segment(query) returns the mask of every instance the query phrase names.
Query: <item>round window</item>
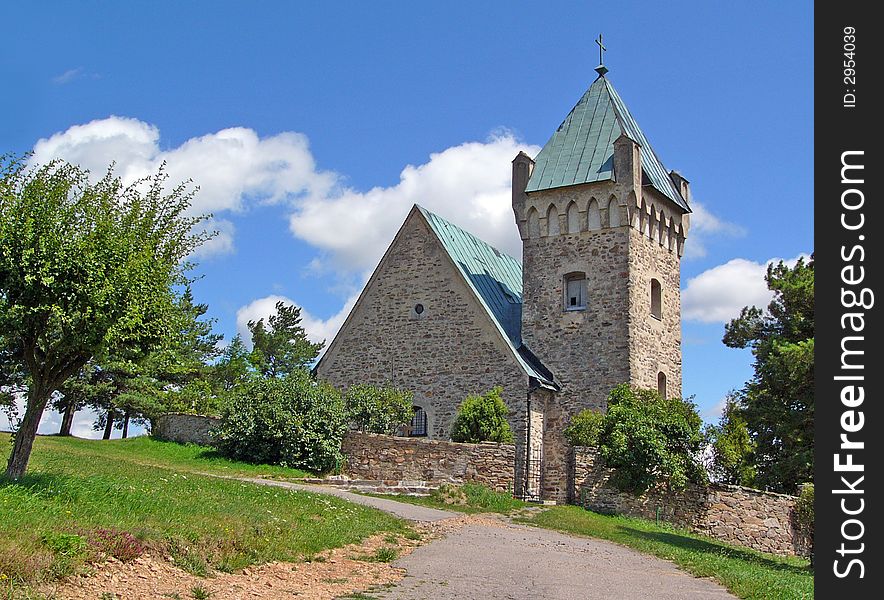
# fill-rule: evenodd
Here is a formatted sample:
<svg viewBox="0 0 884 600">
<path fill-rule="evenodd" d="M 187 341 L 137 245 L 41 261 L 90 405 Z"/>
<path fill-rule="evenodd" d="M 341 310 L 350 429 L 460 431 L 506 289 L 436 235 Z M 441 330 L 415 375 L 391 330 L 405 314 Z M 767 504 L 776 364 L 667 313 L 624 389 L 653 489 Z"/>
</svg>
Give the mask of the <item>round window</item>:
<svg viewBox="0 0 884 600">
<path fill-rule="evenodd" d="M 424 306 L 419 303 L 414 306 L 414 311 L 417 315 L 421 315 L 424 311 Z"/>
</svg>

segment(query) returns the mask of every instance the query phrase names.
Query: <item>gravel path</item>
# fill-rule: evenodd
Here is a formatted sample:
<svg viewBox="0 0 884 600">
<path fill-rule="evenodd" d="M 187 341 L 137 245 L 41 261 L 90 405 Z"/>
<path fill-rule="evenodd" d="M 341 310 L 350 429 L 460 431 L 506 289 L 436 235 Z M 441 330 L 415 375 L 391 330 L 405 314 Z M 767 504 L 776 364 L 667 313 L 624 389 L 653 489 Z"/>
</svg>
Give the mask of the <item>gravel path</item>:
<svg viewBox="0 0 884 600">
<path fill-rule="evenodd" d="M 574 537 L 538 528 L 510 525 L 492 526 L 471 524 L 454 531 L 445 538 L 420 547 L 393 565 L 407 569 L 407 575 L 401 582 L 380 596 L 386 600 L 512 599 L 517 600 L 678 600 L 735 599 L 725 589 L 713 581 L 699 579 L 679 570 L 671 563 L 605 541 Z"/>
<path fill-rule="evenodd" d="M 326 494 L 338 497 L 354 503 L 375 508 L 408 520 L 420 522 L 434 522 L 459 516 L 459 513 L 455 513 L 382 498 L 367 496 L 329 486 L 318 485 L 312 484 L 308 485 L 289 482 L 255 478 L 244 478 L 239 477 L 234 478 L 241 481 L 309 492 Z"/>
<path fill-rule="evenodd" d="M 370 596 L 393 600 L 451 600 L 455 599 L 534 600 L 697 600 L 736 599 L 715 581 L 696 578 L 676 568 L 672 563 L 646 555 L 607 541 L 571 536 L 545 529 L 512 524 L 502 519 L 486 519 L 456 528 L 443 538 L 424 545 L 392 564 L 407 570 L 407 575 L 399 584 L 383 592 L 371 592 Z M 455 513 L 379 498 L 368 497 L 330 487 L 257 479 L 242 479 L 254 483 L 329 494 L 360 504 L 373 507 L 413 521 L 432 522 L 463 516 Z"/>
</svg>

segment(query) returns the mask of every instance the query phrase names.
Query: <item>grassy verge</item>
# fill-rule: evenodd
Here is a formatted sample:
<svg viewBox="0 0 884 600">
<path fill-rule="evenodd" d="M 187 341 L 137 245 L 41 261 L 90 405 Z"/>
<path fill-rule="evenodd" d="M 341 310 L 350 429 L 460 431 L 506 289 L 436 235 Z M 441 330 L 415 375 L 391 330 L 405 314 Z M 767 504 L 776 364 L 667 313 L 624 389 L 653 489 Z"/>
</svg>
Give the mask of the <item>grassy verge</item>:
<svg viewBox="0 0 884 600">
<path fill-rule="evenodd" d="M 255 485 L 194 474 L 194 470 L 230 475 L 283 475 L 283 471 L 226 461 L 214 456 L 206 457 L 199 448 L 141 440 L 104 442 L 42 436 L 36 441 L 27 477 L 17 482 L 0 479 L 0 588 L 30 585 L 78 572 L 91 560 L 109 554 L 125 560 L 149 549 L 171 556 L 179 566 L 199 575 L 214 569 L 232 571 L 253 564 L 276 560 L 298 561 L 324 550 L 356 542 L 379 531 L 406 532 L 405 522 L 381 512 L 322 495 Z M 9 448 L 8 436 L 0 434 L 0 448 Z"/>
<path fill-rule="evenodd" d="M 640 519 L 603 515 L 572 506 L 559 506 L 539 513 L 533 517 L 519 520 L 531 524 L 564 532 L 609 540 L 673 562 L 684 570 L 698 577 L 712 577 L 740 598 L 756 600 L 788 600 L 809 599 L 813 597 L 813 573 L 807 560 L 795 557 L 782 557 L 733 546 L 683 530 L 662 526 Z"/>
<path fill-rule="evenodd" d="M 532 505 L 526 502 L 513 498 L 511 494 L 498 492 L 492 490 L 486 486 L 468 483 L 461 486 L 443 486 L 428 496 L 420 497 L 408 496 L 369 494 L 374 496 L 387 498 L 403 502 L 445 510 L 449 510 L 471 514 L 492 512 L 493 513 L 507 514 Z"/>
</svg>

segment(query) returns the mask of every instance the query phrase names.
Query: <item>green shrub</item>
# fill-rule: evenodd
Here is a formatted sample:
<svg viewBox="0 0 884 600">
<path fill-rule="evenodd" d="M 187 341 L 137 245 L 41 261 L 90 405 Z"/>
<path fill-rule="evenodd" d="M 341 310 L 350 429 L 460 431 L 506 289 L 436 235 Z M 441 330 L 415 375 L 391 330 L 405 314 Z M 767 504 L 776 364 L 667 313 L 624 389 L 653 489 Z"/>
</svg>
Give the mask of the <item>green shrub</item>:
<svg viewBox="0 0 884 600">
<path fill-rule="evenodd" d="M 798 498 L 795 504 L 795 520 L 799 530 L 806 538 L 809 544 L 808 549 L 813 562 L 814 524 L 815 520 L 814 501 L 814 484 L 810 483 L 801 485 Z"/>
<path fill-rule="evenodd" d="M 692 402 L 678 398 L 662 398 L 656 391 L 635 388 L 623 383 L 612 390 L 608 398 L 608 408 L 599 437 L 600 454 L 608 466 L 614 469 L 613 483 L 623 491 L 640 494 L 657 484 L 664 484 L 673 490 L 683 489 L 689 481 L 700 483 L 706 481 L 705 473 L 698 460 L 704 441 L 701 429 L 702 421 Z"/>
<path fill-rule="evenodd" d="M 381 387 L 365 384 L 358 384 L 349 387 L 344 396 L 344 404 L 348 421 L 359 431 L 366 433 L 386 434 L 393 435 L 402 427 L 410 424 L 413 414 L 413 393 L 386 386 Z"/>
<path fill-rule="evenodd" d="M 586 409 L 573 416 L 563 432 L 566 439 L 571 446 L 597 446 L 604 418 L 604 414 L 602 412 Z"/>
<path fill-rule="evenodd" d="M 215 445 L 221 454 L 230 458 L 255 463 L 275 464 L 317 472 L 326 472 L 335 468 L 342 458 L 340 450 L 342 438 L 347 428 L 343 402 L 339 393 L 327 383 L 314 381 L 308 373 L 299 370 L 283 378 L 273 378 L 257 380 L 241 386 L 228 400 L 222 409 L 221 420 L 214 433 Z"/>
<path fill-rule="evenodd" d="M 451 439 L 456 442 L 477 443 L 487 441 L 502 443 L 513 443 L 513 435 L 506 418 L 509 412 L 501 397 L 503 389 L 499 386 L 482 395 L 470 395 L 459 406 L 452 428 Z"/>
</svg>

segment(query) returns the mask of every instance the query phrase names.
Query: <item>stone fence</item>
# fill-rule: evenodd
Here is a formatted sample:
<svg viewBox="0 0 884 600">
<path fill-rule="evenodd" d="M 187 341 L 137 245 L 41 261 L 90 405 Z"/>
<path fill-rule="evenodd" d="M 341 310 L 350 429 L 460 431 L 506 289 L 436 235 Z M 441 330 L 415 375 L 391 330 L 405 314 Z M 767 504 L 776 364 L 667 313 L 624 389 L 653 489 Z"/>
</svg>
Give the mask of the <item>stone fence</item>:
<svg viewBox="0 0 884 600">
<path fill-rule="evenodd" d="M 215 417 L 176 413 L 170 413 L 159 416 L 152 421 L 151 436 L 160 440 L 203 445 L 210 445 L 211 441 L 209 433 L 218 423 L 219 419 Z"/>
<path fill-rule="evenodd" d="M 575 448 L 572 455 L 570 493 L 571 501 L 597 512 L 620 514 L 653 520 L 657 518 L 725 542 L 782 555 L 807 554 L 805 539 L 794 526 L 794 511 L 795 497 L 736 486 L 713 484 L 706 486 L 689 485 L 683 492 L 673 493 L 662 490 L 652 490 L 640 497 L 618 491 L 609 481 L 611 470 L 606 468 L 594 448 Z"/>
<path fill-rule="evenodd" d="M 513 445 L 492 443 L 470 444 L 445 441 L 350 432 L 344 438 L 342 450 L 346 457 L 345 473 L 354 478 L 374 480 L 419 480 L 435 483 L 479 483 L 501 492 L 513 491 L 514 479 L 515 449 Z"/>
</svg>

